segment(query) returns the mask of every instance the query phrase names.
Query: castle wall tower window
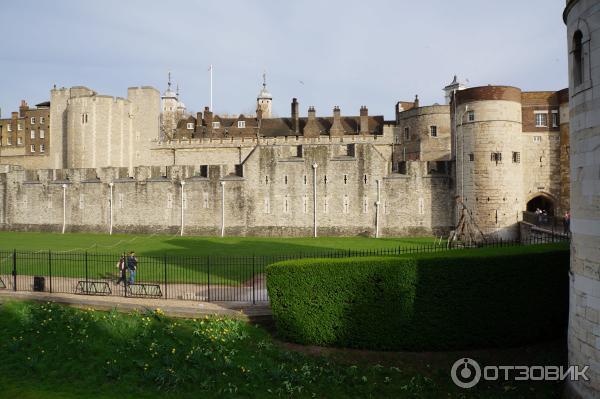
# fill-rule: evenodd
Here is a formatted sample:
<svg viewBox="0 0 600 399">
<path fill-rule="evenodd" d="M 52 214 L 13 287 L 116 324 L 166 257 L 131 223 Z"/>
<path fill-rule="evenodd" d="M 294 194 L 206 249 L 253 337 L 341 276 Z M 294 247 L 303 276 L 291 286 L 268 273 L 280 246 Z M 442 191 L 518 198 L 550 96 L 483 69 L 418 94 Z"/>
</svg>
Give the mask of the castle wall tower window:
<svg viewBox="0 0 600 399">
<path fill-rule="evenodd" d="M 409 127 L 405 127 L 404 130 L 404 134 L 405 140 L 410 140 L 410 129 Z"/>
<path fill-rule="evenodd" d="M 302 145 L 298 145 L 297 147 L 296 145 L 296 157 L 301 158 L 303 157 L 303 149 Z"/>
<path fill-rule="evenodd" d="M 541 136 L 533 136 L 533 142 L 535 142 L 540 143 L 541 141 Z"/>
<path fill-rule="evenodd" d="M 496 164 L 500 163 L 502 160 L 502 154 L 499 152 L 492 152 L 491 155 L 491 161 L 496 162 Z"/>
<path fill-rule="evenodd" d="M 437 137 L 437 126 L 433 125 L 435 126 L 430 126 L 430 133 L 431 137 Z"/>
<path fill-rule="evenodd" d="M 512 152 L 512 162 L 515 163 L 520 163 L 520 152 Z"/>
<path fill-rule="evenodd" d="M 88 122 L 88 114 L 86 113 L 82 113 L 81 117 L 82 119 L 81 123 L 83 124 L 87 124 Z"/>
<path fill-rule="evenodd" d="M 473 111 L 468 111 L 467 114 L 467 119 L 470 123 L 471 122 L 475 121 L 475 112 Z"/>
<path fill-rule="evenodd" d="M 573 41 L 572 45 L 573 51 L 572 50 L 573 58 L 572 62 L 573 66 L 572 74 L 574 81 L 574 86 L 577 87 L 583 83 L 583 61 L 582 42 L 583 36 L 581 31 L 577 30 L 573 37 Z"/>
<path fill-rule="evenodd" d="M 474 158 L 474 153 L 469 153 L 469 161 L 472 162 L 473 162 L 475 157 Z"/>
<path fill-rule="evenodd" d="M 283 208 L 283 212 L 287 214 L 287 212 L 288 214 L 290 209 L 289 204 L 289 199 L 288 195 L 285 195 L 284 199 Z"/>
<path fill-rule="evenodd" d="M 244 121 L 238 121 L 237 123 L 237 127 L 240 128 L 245 128 L 246 126 L 246 122 Z"/>
<path fill-rule="evenodd" d="M 286 174 L 284 177 L 284 184 L 287 185 L 288 183 L 288 177 Z"/>
<path fill-rule="evenodd" d="M 535 115 L 536 127 L 547 127 L 547 111 L 535 111 Z"/>
<path fill-rule="evenodd" d="M 558 127 L 559 125 L 559 119 L 558 110 L 553 110 L 552 113 L 552 127 Z"/>
</svg>

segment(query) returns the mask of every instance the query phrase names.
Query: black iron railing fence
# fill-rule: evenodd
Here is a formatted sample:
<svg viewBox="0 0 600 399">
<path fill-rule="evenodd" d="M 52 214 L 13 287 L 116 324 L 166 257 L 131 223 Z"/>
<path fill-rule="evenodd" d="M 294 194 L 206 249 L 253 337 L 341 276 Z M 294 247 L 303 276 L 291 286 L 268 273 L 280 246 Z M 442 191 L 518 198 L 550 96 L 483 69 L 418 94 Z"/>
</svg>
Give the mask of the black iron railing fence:
<svg viewBox="0 0 600 399">
<path fill-rule="evenodd" d="M 551 216 L 546 214 L 525 211 L 522 213 L 523 217 L 523 221 L 536 226 L 540 228 L 545 229 L 554 234 L 564 234 L 566 235 L 570 233 L 569 221 L 565 221 L 565 218 L 560 216 Z"/>
<path fill-rule="evenodd" d="M 237 256 L 171 256 L 167 254 L 160 256 L 139 256 L 135 278 L 132 285 L 118 282 L 121 273 L 118 268 L 119 255 L 90 252 L 79 253 L 44 251 L 31 252 L 14 250 L 10 251 L 0 251 L 0 289 L 19 291 L 40 291 L 52 293 L 70 293 L 94 295 L 108 295 L 130 297 L 148 297 L 203 301 L 235 301 L 255 303 L 269 301 L 266 287 L 265 270 L 269 264 L 285 260 L 305 258 L 336 258 L 397 255 L 440 252 L 466 248 L 510 246 L 559 242 L 566 238 L 560 235 L 543 234 L 530 236 L 526 241 L 508 241 L 498 240 L 475 244 L 468 247 L 458 242 L 443 242 L 403 247 L 366 250 L 338 250 L 307 252 L 283 255 Z M 130 278 L 129 271 L 125 277 Z"/>
</svg>

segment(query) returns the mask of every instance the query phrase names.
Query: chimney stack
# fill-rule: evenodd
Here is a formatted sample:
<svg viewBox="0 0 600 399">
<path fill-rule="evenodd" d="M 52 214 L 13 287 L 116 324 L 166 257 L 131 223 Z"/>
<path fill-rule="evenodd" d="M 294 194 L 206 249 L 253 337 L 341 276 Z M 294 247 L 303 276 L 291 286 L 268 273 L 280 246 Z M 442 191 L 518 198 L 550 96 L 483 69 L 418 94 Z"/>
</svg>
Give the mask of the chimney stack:
<svg viewBox="0 0 600 399">
<path fill-rule="evenodd" d="M 212 135 L 213 129 L 212 125 L 213 119 L 213 114 L 211 110 L 206 106 L 204 109 L 204 114 L 203 112 L 204 118 L 204 122 L 206 126 L 206 132 L 210 135 Z"/>
<path fill-rule="evenodd" d="M 304 137 L 309 138 L 318 138 L 321 132 L 320 127 L 316 120 L 316 112 L 314 106 L 309 106 L 308 111 L 308 116 L 306 124 L 303 129 L 303 133 Z"/>
<path fill-rule="evenodd" d="M 363 134 L 368 134 L 369 132 L 368 119 L 368 110 L 366 106 L 361 106 L 360 111 L 360 133 Z"/>
<path fill-rule="evenodd" d="M 308 111 L 308 120 L 314 120 L 316 117 L 316 112 L 314 106 L 309 106 Z"/>
<path fill-rule="evenodd" d="M 21 103 L 19 109 L 19 115 L 20 117 L 24 117 L 25 115 L 25 111 L 29 110 L 28 109 L 28 105 L 26 101 L 25 100 L 21 100 Z"/>
<path fill-rule="evenodd" d="M 339 106 L 335 106 L 333 110 L 333 121 L 332 125 L 330 129 L 330 136 L 343 136 L 344 134 L 344 130 L 341 121 L 341 114 Z"/>
<path fill-rule="evenodd" d="M 292 125 L 292 129 L 297 135 L 299 132 L 299 104 L 297 100 L 297 98 L 293 98 L 291 105 L 291 113 Z"/>
<path fill-rule="evenodd" d="M 415 95 L 414 106 L 414 108 L 418 108 L 419 106 L 419 102 L 418 95 Z"/>
</svg>

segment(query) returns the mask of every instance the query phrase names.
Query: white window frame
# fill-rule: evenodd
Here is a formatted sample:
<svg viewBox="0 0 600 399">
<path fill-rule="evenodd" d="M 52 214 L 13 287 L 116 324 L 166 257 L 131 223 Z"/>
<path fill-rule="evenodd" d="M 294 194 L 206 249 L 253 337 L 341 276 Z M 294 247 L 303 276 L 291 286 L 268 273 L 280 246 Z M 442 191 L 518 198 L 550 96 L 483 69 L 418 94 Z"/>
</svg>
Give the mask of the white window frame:
<svg viewBox="0 0 600 399">
<path fill-rule="evenodd" d="M 541 138 L 543 137 L 540 136 L 533 136 L 533 142 L 539 143 L 541 142 Z"/>
<path fill-rule="evenodd" d="M 12 125 L 9 123 L 7 126 L 7 132 L 12 132 Z"/>
<path fill-rule="evenodd" d="M 245 128 L 246 126 L 246 121 L 238 121 L 237 123 L 237 127 L 240 128 Z"/>
<path fill-rule="evenodd" d="M 44 139 L 45 137 L 45 131 L 42 129 L 40 129 L 39 133 L 39 137 L 40 139 Z"/>
<path fill-rule="evenodd" d="M 36 123 L 36 118 L 34 117 L 30 117 L 30 124 L 32 124 L 32 125 Z"/>
<path fill-rule="evenodd" d="M 552 127 L 559 127 L 559 121 L 558 116 L 559 118 L 558 110 L 553 110 L 552 113 Z"/>
<path fill-rule="evenodd" d="M 40 144 L 40 151 L 38 152 L 43 153 L 45 152 L 45 146 L 44 144 Z"/>
<path fill-rule="evenodd" d="M 21 123 L 17 123 L 17 130 L 19 131 L 23 130 L 22 124 Z"/>
<path fill-rule="evenodd" d="M 187 130 L 193 130 L 194 128 L 194 123 L 187 123 Z"/>
<path fill-rule="evenodd" d="M 475 121 L 475 112 L 474 110 L 471 110 L 467 111 L 467 120 L 468 122 L 472 122 Z"/>
<path fill-rule="evenodd" d="M 220 122 L 218 121 L 213 121 L 212 124 L 212 128 L 215 129 L 220 128 Z"/>
<path fill-rule="evenodd" d="M 22 139 L 21 137 L 17 137 L 17 145 L 22 145 Z"/>
<path fill-rule="evenodd" d="M 39 124 L 44 124 L 45 122 L 45 117 L 41 116 L 39 122 Z"/>
<path fill-rule="evenodd" d="M 437 130 L 437 125 L 431 125 L 430 128 L 430 136 L 433 137 L 438 137 Z"/>
<path fill-rule="evenodd" d="M 35 144 L 31 144 L 30 147 L 30 152 L 35 153 Z"/>
<path fill-rule="evenodd" d="M 535 127 L 548 127 L 548 112 L 546 111 L 534 111 L 535 125 Z"/>
<path fill-rule="evenodd" d="M 6 140 L 7 146 L 11 146 L 12 144 L 12 138 L 9 136 L 7 136 L 7 142 Z"/>
<path fill-rule="evenodd" d="M 35 135 L 35 130 L 31 129 L 33 130 L 30 130 L 30 137 L 31 139 L 35 139 L 36 138 Z"/>
</svg>

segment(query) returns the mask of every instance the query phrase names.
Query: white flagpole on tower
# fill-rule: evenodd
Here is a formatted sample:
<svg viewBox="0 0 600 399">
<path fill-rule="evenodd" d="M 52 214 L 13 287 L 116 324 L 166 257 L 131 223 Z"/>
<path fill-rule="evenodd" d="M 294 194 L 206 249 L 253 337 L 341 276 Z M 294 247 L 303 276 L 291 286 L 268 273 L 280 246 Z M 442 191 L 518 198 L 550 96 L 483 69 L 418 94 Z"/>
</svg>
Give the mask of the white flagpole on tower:
<svg viewBox="0 0 600 399">
<path fill-rule="evenodd" d="M 213 70 L 212 63 L 209 68 L 210 74 L 210 110 L 212 113 L 213 109 Z"/>
</svg>

